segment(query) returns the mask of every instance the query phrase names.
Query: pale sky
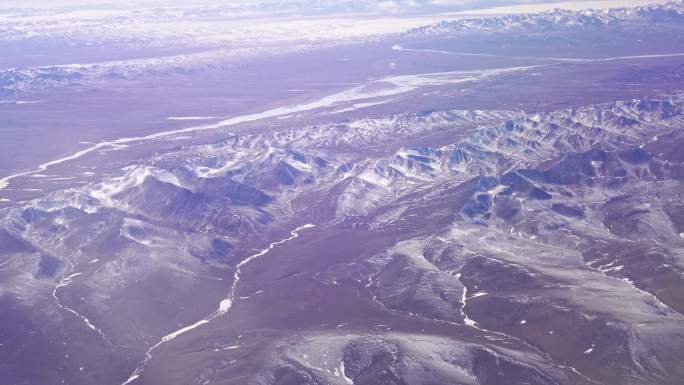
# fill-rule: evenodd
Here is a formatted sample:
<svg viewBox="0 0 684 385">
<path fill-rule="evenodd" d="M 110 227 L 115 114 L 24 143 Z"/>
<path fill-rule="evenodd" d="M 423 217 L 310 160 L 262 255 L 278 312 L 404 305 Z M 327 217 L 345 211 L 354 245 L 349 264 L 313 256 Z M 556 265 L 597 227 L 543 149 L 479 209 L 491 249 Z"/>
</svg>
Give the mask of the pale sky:
<svg viewBox="0 0 684 385">
<path fill-rule="evenodd" d="M 500 7 L 511 12 L 533 12 L 537 10 L 544 10 L 556 7 L 569 9 L 602 8 L 639 5 L 663 2 L 658 0 L 587 0 L 556 2 L 550 2 L 546 0 L 0 0 L 0 9 L 17 8 L 21 9 L 34 8 L 45 10 L 59 8 L 137 8 L 204 5 L 211 6 L 219 5 L 247 11 L 254 11 L 267 13 L 271 11 L 278 12 L 282 11 L 306 13 L 345 12 L 407 13 L 420 12 L 441 12 L 489 9 L 495 7 Z M 536 4 L 530 8 L 527 4 Z"/>
</svg>

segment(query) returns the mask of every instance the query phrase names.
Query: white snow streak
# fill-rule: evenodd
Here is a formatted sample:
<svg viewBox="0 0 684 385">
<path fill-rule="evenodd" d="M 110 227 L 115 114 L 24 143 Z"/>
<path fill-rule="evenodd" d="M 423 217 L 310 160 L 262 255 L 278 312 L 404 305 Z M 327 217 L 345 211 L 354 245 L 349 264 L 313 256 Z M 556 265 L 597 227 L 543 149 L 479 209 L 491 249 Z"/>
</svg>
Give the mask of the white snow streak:
<svg viewBox="0 0 684 385">
<path fill-rule="evenodd" d="M 476 322 L 468 317 L 467 312 L 466 314 L 464 310 L 467 304 L 468 297 L 467 294 L 467 287 L 464 285 L 462 285 L 463 289 L 461 301 L 462 304 L 460 310 L 464 319 L 464 324 L 468 326 L 472 326 L 474 327 L 476 326 Z"/>
<path fill-rule="evenodd" d="M 73 309 L 67 306 L 62 304 L 57 294 L 60 288 L 68 286 L 73 280 L 75 278 L 83 274 L 78 272 L 70 275 L 62 277 L 57 285 L 53 289 L 52 295 L 55 300 L 56 304 L 59 308 L 68 312 L 74 315 L 83 321 L 86 326 L 93 331 L 99 334 L 106 343 L 111 344 L 107 338 L 102 330 L 93 325 L 91 321 L 86 317 L 80 313 Z"/>
<path fill-rule="evenodd" d="M 152 357 L 152 353 L 163 344 L 172 340 L 181 335 L 208 323 L 213 320 L 227 313 L 231 308 L 235 298 L 237 287 L 241 274 L 241 268 L 257 258 L 266 254 L 277 246 L 285 243 L 298 237 L 300 231 L 316 226 L 312 224 L 306 224 L 291 231 L 289 237 L 270 243 L 269 246 L 241 261 L 236 267 L 233 277 L 233 283 L 227 298 L 220 301 L 217 310 L 204 319 L 198 321 L 191 325 L 184 327 L 165 336 L 158 342 L 152 346 L 146 351 L 144 360 L 139 365 L 122 385 L 127 385 L 138 379 L 142 374 L 146 365 Z M 229 347 L 236 350 L 239 347 Z"/>
<path fill-rule="evenodd" d="M 219 117 L 213 116 L 170 116 L 172 117 L 167 117 L 167 120 L 175 120 L 179 121 L 192 120 L 206 120 L 219 119 Z"/>
</svg>

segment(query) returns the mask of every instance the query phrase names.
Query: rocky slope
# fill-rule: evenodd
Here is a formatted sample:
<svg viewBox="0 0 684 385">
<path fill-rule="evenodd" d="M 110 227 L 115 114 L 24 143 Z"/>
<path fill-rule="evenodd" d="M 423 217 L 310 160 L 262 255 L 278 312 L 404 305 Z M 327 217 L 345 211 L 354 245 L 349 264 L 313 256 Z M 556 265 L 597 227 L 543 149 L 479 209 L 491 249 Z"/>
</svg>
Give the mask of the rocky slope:
<svg viewBox="0 0 684 385">
<path fill-rule="evenodd" d="M 319 234 L 333 234 L 341 258 L 311 269 L 312 283 L 331 290 L 340 285 L 357 291 L 353 306 L 384 314 L 400 330 L 363 331 L 362 326 L 342 332 L 331 326 L 274 337 L 275 345 L 253 342 L 271 363 L 254 372 L 253 383 L 458 383 L 495 384 L 503 375 L 536 384 L 617 383 L 676 384 L 683 374 L 677 358 L 684 348 L 682 282 L 684 246 L 681 198 L 684 167 L 681 153 L 684 103 L 679 95 L 655 100 L 631 100 L 537 114 L 496 111 L 449 111 L 283 129 L 268 133 L 237 135 L 212 145 L 190 146 L 126 167 L 120 174 L 90 185 L 56 192 L 45 198 L 4 210 L 2 217 L 2 297 L 15 308 L 13 322 L 41 319 L 46 324 L 77 330 L 73 341 L 89 348 L 65 353 L 59 339 L 43 329 L 29 344 L 45 344 L 46 354 L 72 354 L 90 367 L 106 357 L 116 374 L 142 358 L 147 345 L 211 312 L 232 283 L 225 273 L 236 269 L 254 247 L 259 247 L 306 219 L 315 223 Z M 362 252 L 344 251 L 368 235 L 375 245 Z M 412 322 L 419 322 L 441 338 L 414 334 Z M 14 346 L 22 356 L 36 354 L 24 340 Z M 327 253 L 325 244 L 312 242 L 309 253 Z M 242 285 L 271 282 L 251 277 Z"/>
</svg>

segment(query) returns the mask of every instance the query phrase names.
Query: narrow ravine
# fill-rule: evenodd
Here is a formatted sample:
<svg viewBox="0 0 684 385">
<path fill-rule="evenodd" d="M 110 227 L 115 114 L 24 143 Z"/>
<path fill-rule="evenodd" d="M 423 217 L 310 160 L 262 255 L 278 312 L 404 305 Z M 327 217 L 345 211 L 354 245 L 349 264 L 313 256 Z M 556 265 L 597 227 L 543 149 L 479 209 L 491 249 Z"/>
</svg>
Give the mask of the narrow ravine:
<svg viewBox="0 0 684 385">
<path fill-rule="evenodd" d="M 473 298 L 480 297 L 479 293 L 468 297 L 468 288 L 461 280 L 461 271 L 449 271 L 461 284 L 463 288 L 463 292 L 461 300 L 462 305 L 459 310 L 463 318 L 463 324 L 445 320 L 428 318 L 411 312 L 407 312 L 410 316 L 425 320 L 462 326 L 463 325 L 476 329 L 486 334 L 496 335 L 502 338 L 518 342 L 555 364 L 559 368 L 568 370 L 583 378 L 589 382 L 596 385 L 602 385 L 604 384 L 588 376 L 583 374 L 577 369 L 571 366 L 562 364 L 553 359 L 548 353 L 522 339 L 505 333 L 486 329 L 479 326 L 477 322 L 469 317 L 465 310 L 468 300 Z M 404 311 L 391 309 L 378 300 L 376 296 L 372 296 L 372 301 L 388 311 L 395 313 L 407 313 Z"/>
<path fill-rule="evenodd" d="M 206 324 L 219 317 L 226 314 L 232 306 L 235 298 L 237 289 L 241 276 L 242 268 L 254 260 L 266 254 L 277 246 L 292 240 L 298 237 L 300 231 L 316 226 L 312 224 L 306 224 L 296 228 L 290 232 L 290 236 L 286 238 L 270 243 L 267 247 L 254 254 L 249 256 L 236 265 L 235 271 L 233 274 L 233 282 L 227 297 L 220 301 L 216 311 L 215 311 L 205 318 L 190 325 L 177 330 L 165 336 L 146 351 L 144 360 L 139 364 L 128 378 L 122 385 L 131 384 L 141 376 L 147 363 L 151 360 L 153 352 L 165 343 L 169 342 L 177 337 L 201 326 Z"/>
<path fill-rule="evenodd" d="M 70 307 L 62 303 L 58 295 L 59 289 L 68 286 L 73 280 L 75 278 L 81 275 L 83 273 L 78 272 L 72 274 L 68 276 L 64 276 L 60 279 L 59 283 L 55 286 L 52 292 L 53 297 L 57 306 L 61 309 L 66 311 L 72 314 L 82 320 L 85 325 L 91 330 L 97 333 L 106 343 L 110 345 L 112 344 L 101 329 L 96 327 L 87 317 Z"/>
<path fill-rule="evenodd" d="M 680 316 L 684 316 L 683 314 L 672 308 L 665 303 L 660 300 L 656 295 L 646 290 L 642 289 L 637 286 L 635 282 L 628 278 L 623 278 L 615 277 L 607 273 L 615 270 L 610 268 L 611 265 L 615 263 L 615 262 L 603 265 L 594 266 L 596 261 L 591 262 L 585 262 L 585 265 L 591 270 L 609 279 L 621 281 L 626 283 L 633 289 L 650 298 L 654 301 L 656 305 L 660 307 L 662 311 L 669 312 Z"/>
<path fill-rule="evenodd" d="M 548 353 L 521 338 L 516 337 L 502 332 L 494 331 L 480 327 L 475 320 L 471 319 L 465 311 L 468 299 L 475 298 L 475 296 L 468 297 L 467 293 L 468 291 L 467 287 L 461 279 L 461 272 L 457 272 L 453 271 L 452 273 L 456 279 L 460 282 L 463 288 L 461 312 L 464 318 L 464 324 L 467 326 L 472 327 L 486 333 L 494 334 L 506 338 L 517 341 L 544 357 L 551 362 L 555 363 L 559 368 L 568 370 L 583 378 L 591 383 L 598 385 L 603 385 L 602 383 L 586 375 L 582 374 L 579 370 L 572 366 L 562 364 L 553 359 Z"/>
<path fill-rule="evenodd" d="M 468 292 L 467 288 L 460 279 L 462 274 L 459 272 L 454 274 L 452 273 L 455 277 L 461 284 L 463 289 L 462 293 L 461 302 L 460 312 L 463 318 L 464 325 L 475 327 L 477 328 L 475 320 L 470 319 L 465 311 L 465 307 L 467 306 Z"/>
</svg>

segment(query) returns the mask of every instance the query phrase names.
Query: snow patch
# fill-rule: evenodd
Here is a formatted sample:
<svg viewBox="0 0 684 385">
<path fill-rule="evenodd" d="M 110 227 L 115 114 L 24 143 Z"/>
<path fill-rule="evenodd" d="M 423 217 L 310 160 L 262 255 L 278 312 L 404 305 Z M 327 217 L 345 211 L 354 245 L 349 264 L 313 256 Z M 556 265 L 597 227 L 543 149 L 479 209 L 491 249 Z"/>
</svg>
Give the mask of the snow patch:
<svg viewBox="0 0 684 385">
<path fill-rule="evenodd" d="M 503 185 L 502 185 L 498 185 L 491 189 L 486 193 L 489 195 L 493 196 L 497 195 L 502 192 L 508 187 Z"/>
<path fill-rule="evenodd" d="M 129 166 L 124 168 L 125 174 L 119 177 L 115 177 L 98 184 L 89 191 L 89 195 L 98 200 L 107 206 L 114 206 L 114 196 L 120 193 L 143 183 L 147 177 L 153 177 L 158 180 L 163 182 L 172 184 L 177 186 L 183 188 L 178 178 L 170 172 L 147 166 Z"/>
<path fill-rule="evenodd" d="M 230 299 L 225 299 L 220 302 L 218 310 L 219 313 L 224 314 L 231 308 L 232 304 L 232 300 Z"/>
<path fill-rule="evenodd" d="M 461 300 L 462 305 L 461 306 L 460 311 L 464 319 L 464 324 L 468 326 L 476 327 L 477 322 L 469 318 L 467 314 L 464 310 L 467 305 L 468 296 L 467 293 L 467 288 L 466 286 L 462 284 L 463 290 Z M 457 279 L 460 279 L 461 274 L 457 273 L 456 275 Z"/>
<path fill-rule="evenodd" d="M 342 375 L 343 380 L 348 384 L 351 385 L 355 384 L 354 383 L 354 382 L 351 378 L 347 376 L 345 368 L 344 361 L 343 361 L 340 363 L 339 370 Z"/>
</svg>

